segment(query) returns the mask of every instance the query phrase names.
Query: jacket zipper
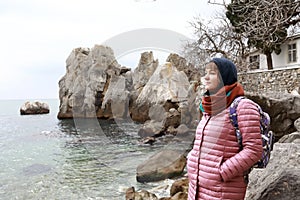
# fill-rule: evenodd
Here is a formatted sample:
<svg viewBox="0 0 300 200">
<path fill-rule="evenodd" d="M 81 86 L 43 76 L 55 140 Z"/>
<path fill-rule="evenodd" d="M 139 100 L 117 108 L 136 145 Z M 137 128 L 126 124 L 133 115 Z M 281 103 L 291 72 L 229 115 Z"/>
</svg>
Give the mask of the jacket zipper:
<svg viewBox="0 0 300 200">
<path fill-rule="evenodd" d="M 200 157 L 200 152 L 202 145 L 204 134 L 204 130 L 206 127 L 211 118 L 211 117 L 210 115 L 206 122 L 201 132 L 201 141 L 199 146 L 199 150 L 197 166 L 198 170 L 197 168 L 197 176 L 196 187 L 196 191 L 195 200 L 199 199 L 198 198 L 198 194 L 199 196 L 198 192 L 199 178 L 198 179 L 199 175 L 199 171 Z"/>
</svg>

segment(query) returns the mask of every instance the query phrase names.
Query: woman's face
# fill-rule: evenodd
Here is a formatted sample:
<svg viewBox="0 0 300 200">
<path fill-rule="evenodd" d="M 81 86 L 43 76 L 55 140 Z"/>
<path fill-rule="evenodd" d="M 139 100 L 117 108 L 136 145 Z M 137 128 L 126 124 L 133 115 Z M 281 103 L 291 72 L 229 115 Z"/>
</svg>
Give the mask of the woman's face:
<svg viewBox="0 0 300 200">
<path fill-rule="evenodd" d="M 217 92 L 220 88 L 220 78 L 219 71 L 215 63 L 211 62 L 207 64 L 205 68 L 205 76 L 203 78 L 204 85 L 206 90 L 208 90 L 212 93 Z"/>
</svg>

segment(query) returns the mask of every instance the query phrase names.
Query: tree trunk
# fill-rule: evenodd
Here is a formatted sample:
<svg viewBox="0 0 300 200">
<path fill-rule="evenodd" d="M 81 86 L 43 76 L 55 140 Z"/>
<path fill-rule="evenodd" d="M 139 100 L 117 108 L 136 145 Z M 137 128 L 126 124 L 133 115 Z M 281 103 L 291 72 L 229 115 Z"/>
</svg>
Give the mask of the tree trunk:
<svg viewBox="0 0 300 200">
<path fill-rule="evenodd" d="M 272 70 L 273 69 L 273 65 L 272 60 L 271 52 L 268 52 L 266 53 L 267 61 L 268 70 Z"/>
</svg>

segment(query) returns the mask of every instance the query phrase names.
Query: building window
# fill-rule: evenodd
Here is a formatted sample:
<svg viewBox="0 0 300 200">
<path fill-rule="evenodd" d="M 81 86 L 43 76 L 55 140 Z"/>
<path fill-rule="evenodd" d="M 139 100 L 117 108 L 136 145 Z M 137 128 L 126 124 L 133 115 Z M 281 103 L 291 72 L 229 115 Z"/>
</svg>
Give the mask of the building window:
<svg viewBox="0 0 300 200">
<path fill-rule="evenodd" d="M 296 43 L 292 43 L 294 44 L 288 44 L 288 62 L 296 62 L 297 60 L 296 56 L 297 54 Z"/>
<path fill-rule="evenodd" d="M 250 56 L 249 60 L 250 58 L 250 63 L 249 67 L 251 70 L 258 69 L 259 69 L 260 63 L 259 55 L 252 55 L 254 56 Z"/>
</svg>

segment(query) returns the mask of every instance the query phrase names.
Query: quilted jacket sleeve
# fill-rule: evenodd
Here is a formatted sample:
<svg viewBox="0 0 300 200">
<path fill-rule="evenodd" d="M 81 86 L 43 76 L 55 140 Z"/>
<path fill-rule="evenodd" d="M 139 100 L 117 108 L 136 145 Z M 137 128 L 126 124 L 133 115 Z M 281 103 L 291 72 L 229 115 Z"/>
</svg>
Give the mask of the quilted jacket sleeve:
<svg viewBox="0 0 300 200">
<path fill-rule="evenodd" d="M 238 175 L 242 174 L 257 162 L 261 157 L 263 149 L 262 145 L 262 141 L 260 131 L 260 115 L 257 107 L 253 101 L 246 99 L 242 99 L 237 108 L 238 124 L 242 137 L 243 150 L 233 156 L 221 164 L 220 169 L 220 174 L 222 178 L 225 182 Z"/>
</svg>

